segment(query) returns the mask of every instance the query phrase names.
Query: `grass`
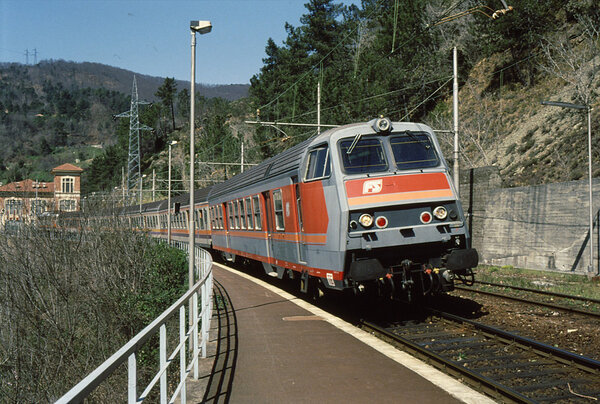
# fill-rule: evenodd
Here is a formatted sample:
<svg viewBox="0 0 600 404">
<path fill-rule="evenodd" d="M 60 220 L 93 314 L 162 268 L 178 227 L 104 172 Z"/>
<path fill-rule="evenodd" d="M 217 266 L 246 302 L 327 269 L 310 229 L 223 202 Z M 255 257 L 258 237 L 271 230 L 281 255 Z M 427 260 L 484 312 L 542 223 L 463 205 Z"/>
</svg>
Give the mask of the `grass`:
<svg viewBox="0 0 600 404">
<path fill-rule="evenodd" d="M 597 279 L 590 279 L 586 275 L 548 271 L 533 270 L 517 268 L 510 266 L 482 266 L 477 267 L 475 271 L 475 276 L 476 280 L 480 281 L 504 284 L 508 285 L 542 290 L 596 299 L 600 299 L 600 281 Z"/>
</svg>

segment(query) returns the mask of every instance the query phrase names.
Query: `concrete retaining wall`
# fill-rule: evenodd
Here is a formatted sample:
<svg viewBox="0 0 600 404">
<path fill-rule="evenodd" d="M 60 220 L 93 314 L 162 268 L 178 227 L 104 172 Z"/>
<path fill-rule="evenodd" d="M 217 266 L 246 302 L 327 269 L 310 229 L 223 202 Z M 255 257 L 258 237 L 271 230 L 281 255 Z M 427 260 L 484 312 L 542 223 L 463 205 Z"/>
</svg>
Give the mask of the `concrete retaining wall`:
<svg viewBox="0 0 600 404">
<path fill-rule="evenodd" d="M 587 238 L 589 226 L 588 180 L 514 188 L 502 188 L 497 169 L 490 166 L 461 173 L 461 198 L 471 229 L 473 245 L 480 253 L 480 263 L 496 265 L 511 265 L 522 268 L 583 272 L 587 272 L 590 261 Z M 594 228 L 594 265 L 597 272 L 598 228 Z M 600 205 L 600 182 L 594 181 L 595 208 Z"/>
</svg>

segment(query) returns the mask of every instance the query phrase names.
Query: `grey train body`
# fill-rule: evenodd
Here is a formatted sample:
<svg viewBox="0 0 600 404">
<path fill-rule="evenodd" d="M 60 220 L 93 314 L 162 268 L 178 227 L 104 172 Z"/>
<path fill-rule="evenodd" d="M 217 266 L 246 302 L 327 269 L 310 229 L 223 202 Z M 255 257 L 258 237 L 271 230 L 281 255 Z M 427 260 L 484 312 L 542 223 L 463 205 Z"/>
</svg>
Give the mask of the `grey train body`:
<svg viewBox="0 0 600 404">
<path fill-rule="evenodd" d="M 320 289 L 352 290 L 359 292 L 368 289 L 395 296 L 412 298 L 452 290 L 456 279 L 468 283 L 478 259 L 476 251 L 470 247 L 470 238 L 462 208 L 435 135 L 428 126 L 416 123 L 391 122 L 384 117 L 367 122 L 352 124 L 329 130 L 297 145 L 226 181 L 195 192 L 194 220 L 197 244 L 222 253 L 225 258 L 231 260 L 241 257 L 261 262 L 266 272 L 272 276 L 300 278 L 301 290 Z M 130 208 L 127 213 L 132 223 L 149 231 L 156 237 L 166 237 L 166 200 L 144 205 L 141 220 L 138 209 Z M 189 194 L 173 199 L 178 211 L 173 217 L 172 240 L 188 240 Z"/>
</svg>

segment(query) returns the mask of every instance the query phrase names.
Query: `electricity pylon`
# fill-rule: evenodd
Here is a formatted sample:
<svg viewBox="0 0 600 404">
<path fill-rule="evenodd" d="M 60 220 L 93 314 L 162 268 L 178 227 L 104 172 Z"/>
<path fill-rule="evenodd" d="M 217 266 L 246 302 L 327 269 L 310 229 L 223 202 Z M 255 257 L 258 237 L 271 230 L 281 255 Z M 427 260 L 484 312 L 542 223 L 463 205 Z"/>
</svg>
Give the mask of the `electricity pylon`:
<svg viewBox="0 0 600 404">
<path fill-rule="evenodd" d="M 116 115 L 114 117 L 130 118 L 129 139 L 128 167 L 127 178 L 127 187 L 128 191 L 139 185 L 139 181 L 141 177 L 140 154 L 140 130 L 151 130 L 153 129 L 145 125 L 140 125 L 138 111 L 138 105 L 145 105 L 150 103 L 143 101 L 139 101 L 138 95 L 136 78 L 134 74 L 130 110 Z"/>
</svg>

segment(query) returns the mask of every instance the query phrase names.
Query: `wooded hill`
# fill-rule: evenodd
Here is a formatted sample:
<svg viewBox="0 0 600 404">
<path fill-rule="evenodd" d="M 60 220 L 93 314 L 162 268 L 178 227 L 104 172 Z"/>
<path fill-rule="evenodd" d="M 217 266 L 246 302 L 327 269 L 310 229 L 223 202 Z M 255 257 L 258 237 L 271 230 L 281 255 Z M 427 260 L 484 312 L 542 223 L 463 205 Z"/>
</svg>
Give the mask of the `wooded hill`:
<svg viewBox="0 0 600 404">
<path fill-rule="evenodd" d="M 41 61 L 38 65 L 0 64 L 0 145 L 0 179 L 3 183 L 29 178 L 49 181 L 51 177 L 49 169 L 66 162 L 77 164 L 86 168 L 93 157 L 102 154 L 103 148 L 116 144 L 119 124 L 128 128 L 128 123 L 113 119 L 113 115 L 129 110 L 133 79 L 135 73 L 140 101 L 162 102 L 156 94 L 157 90 L 164 82 L 164 78 L 152 77 L 97 63 L 77 63 L 58 60 Z M 218 97 L 228 100 L 233 100 L 247 96 L 248 85 L 232 84 L 228 85 L 197 85 L 198 91 L 208 98 Z M 172 81 L 176 92 L 189 88 L 189 81 Z"/>
<path fill-rule="evenodd" d="M 252 78 L 248 97 L 232 101 L 197 96 L 196 159 L 200 162 L 240 162 L 241 142 L 245 145 L 245 161 L 256 163 L 314 135 L 313 128 L 254 126 L 243 124 L 244 120 L 317 123 L 317 84 L 321 85 L 321 123 L 340 124 L 368 120 L 382 114 L 396 120 L 424 122 L 439 130 L 452 130 L 452 48 L 458 48 L 460 99 L 459 104 L 461 169 L 491 165 L 499 166 L 505 185 L 512 186 L 581 179 L 585 177 L 587 164 L 587 125 L 583 114 L 564 109 L 539 105 L 542 99 L 598 106 L 597 92 L 600 78 L 600 11 L 593 0 L 506 0 L 467 1 L 443 0 L 363 0 L 360 7 L 342 5 L 330 0 L 309 0 L 298 27 L 286 24 L 287 38 L 281 43 L 267 42 L 263 68 Z M 156 130 L 142 135 L 142 171 L 149 175 L 155 170 L 159 180 L 166 180 L 167 162 L 166 144 L 169 139 L 181 142 L 174 149 L 174 178 L 185 183 L 188 164 L 189 106 L 187 90 L 165 80 L 154 92 L 160 102 L 140 109 L 140 121 Z M 127 120 L 116 123 L 95 122 L 92 116 L 87 122 L 115 142 L 96 158 L 84 175 L 86 191 L 109 190 L 121 184 L 121 169 L 127 165 Z M 218 168 L 198 163 L 198 187 L 228 177 L 239 171 L 239 167 Z M 452 134 L 439 134 L 446 158 L 451 165 Z M 594 176 L 600 175 L 600 160 L 596 135 L 593 141 Z M 119 112 L 129 109 L 125 95 L 121 101 L 112 101 Z M 600 126 L 597 112 L 592 114 L 592 132 Z M 111 88 L 105 86 L 102 91 L 110 93 Z"/>
<path fill-rule="evenodd" d="M 316 83 L 321 82 L 321 122 L 337 124 L 371 119 L 381 114 L 393 119 L 425 122 L 435 129 L 452 130 L 452 48 L 458 48 L 460 97 L 459 104 L 459 128 L 462 169 L 491 165 L 497 165 L 507 186 L 513 186 L 580 179 L 586 176 L 587 158 L 587 127 L 585 115 L 569 110 L 539 105 L 542 99 L 598 106 L 600 58 L 600 12 L 595 1 L 587 0 L 514 0 L 505 2 L 500 0 L 478 1 L 432 0 L 424 1 L 388 1 L 364 0 L 361 7 L 343 7 L 327 0 L 314 0 L 309 2 L 299 27 L 286 25 L 288 36 L 282 45 L 268 41 L 263 69 L 251 81 L 250 93 L 262 120 L 316 122 Z M 288 136 L 284 138 L 269 127 L 256 131 L 255 140 L 265 156 L 312 135 L 312 131 L 282 127 Z M 452 160 L 452 134 L 439 134 L 447 159 Z M 593 142 L 594 176 L 600 175 L 599 136 Z M 593 113 L 592 131 L 600 127 L 598 113 Z"/>
</svg>

